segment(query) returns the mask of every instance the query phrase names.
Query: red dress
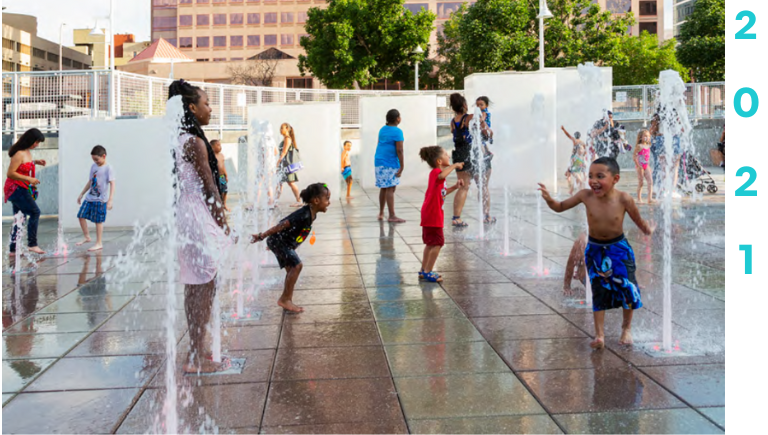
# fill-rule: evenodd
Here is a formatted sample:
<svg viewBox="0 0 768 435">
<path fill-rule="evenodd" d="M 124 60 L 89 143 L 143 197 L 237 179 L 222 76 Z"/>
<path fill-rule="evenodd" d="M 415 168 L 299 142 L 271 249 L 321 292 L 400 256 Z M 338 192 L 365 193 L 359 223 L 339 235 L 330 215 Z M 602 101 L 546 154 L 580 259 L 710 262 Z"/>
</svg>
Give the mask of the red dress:
<svg viewBox="0 0 768 435">
<path fill-rule="evenodd" d="M 4 202 L 7 202 L 11 195 L 20 187 L 24 189 L 29 189 L 29 183 L 19 180 L 15 180 L 10 178 L 6 178 L 4 189 Z M 21 175 L 28 176 L 35 178 L 35 166 L 34 162 L 30 161 L 22 164 L 17 168 L 16 172 Z"/>
</svg>

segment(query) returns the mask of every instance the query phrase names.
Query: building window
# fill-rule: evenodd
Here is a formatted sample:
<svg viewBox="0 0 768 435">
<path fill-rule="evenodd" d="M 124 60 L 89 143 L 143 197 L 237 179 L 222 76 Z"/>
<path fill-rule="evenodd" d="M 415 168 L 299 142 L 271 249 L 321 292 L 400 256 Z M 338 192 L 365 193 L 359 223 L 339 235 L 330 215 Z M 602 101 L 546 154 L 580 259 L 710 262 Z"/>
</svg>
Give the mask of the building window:
<svg viewBox="0 0 768 435">
<path fill-rule="evenodd" d="M 176 28 L 176 17 L 153 17 L 153 30 L 164 29 L 171 29 Z"/>
<path fill-rule="evenodd" d="M 226 36 L 214 36 L 213 39 L 213 43 L 214 47 L 219 48 L 226 47 Z"/>
<path fill-rule="evenodd" d="M 213 24 L 216 25 L 226 25 L 227 23 L 227 15 L 225 14 L 213 14 Z"/>
<path fill-rule="evenodd" d="M 179 40 L 179 47 L 182 48 L 192 48 L 192 37 L 180 37 Z"/>
<path fill-rule="evenodd" d="M 56 62 L 57 64 L 59 60 L 59 56 L 56 54 L 48 52 L 47 55 L 47 60 L 51 62 Z"/>
<path fill-rule="evenodd" d="M 25 44 L 17 43 L 17 51 L 21 52 L 19 53 L 30 55 L 31 53 L 31 46 Z"/>
<path fill-rule="evenodd" d="M 291 12 L 282 12 L 281 15 L 281 23 L 293 23 L 293 13 Z"/>
<path fill-rule="evenodd" d="M 193 23 L 193 16 L 191 15 L 180 15 L 179 18 L 179 25 L 182 26 L 191 26 Z"/>
<path fill-rule="evenodd" d="M 260 24 L 260 13 L 248 13 L 247 16 L 247 23 L 250 25 L 256 24 Z"/>
<path fill-rule="evenodd" d="M 2 39 L 3 43 L 3 48 L 16 51 L 15 50 L 15 44 L 12 40 L 5 38 Z"/>
<path fill-rule="evenodd" d="M 427 3 L 413 3 L 411 4 L 406 4 L 404 5 L 405 9 L 410 11 L 413 15 L 417 14 L 421 12 L 422 8 L 427 11 L 429 10 L 429 4 Z"/>
<path fill-rule="evenodd" d="M 292 34 L 281 34 L 281 45 L 287 46 L 288 45 L 293 45 L 294 43 L 294 35 Z"/>
<path fill-rule="evenodd" d="M 264 35 L 264 45 L 267 46 L 273 46 L 277 45 L 277 35 L 271 34 L 273 35 Z"/>
<path fill-rule="evenodd" d="M 229 0 L 230 3 L 243 3 L 243 0 Z"/>
<path fill-rule="evenodd" d="M 223 62 L 227 60 L 226 58 L 213 58 L 213 62 Z"/>
<path fill-rule="evenodd" d="M 621 14 L 628 13 L 631 9 L 631 0 L 606 0 L 606 9 L 612 13 Z"/>
<path fill-rule="evenodd" d="M 462 2 L 452 2 L 448 3 L 437 3 L 437 19 L 448 19 L 452 13 L 457 11 L 462 4 L 465 4 Z"/>
<path fill-rule="evenodd" d="M 230 24 L 233 25 L 242 25 L 243 23 L 243 14 L 241 13 L 234 13 L 230 14 Z"/>
<path fill-rule="evenodd" d="M 233 57 L 229 60 L 234 61 L 243 61 L 243 58 L 241 57 Z"/>
<path fill-rule="evenodd" d="M 260 35 L 248 35 L 247 40 L 248 46 L 251 47 L 257 47 L 261 45 L 260 42 Z"/>
<path fill-rule="evenodd" d="M 170 38 L 166 40 L 168 41 L 167 42 L 175 47 L 177 46 L 177 40 L 174 38 Z M 136 52 L 134 52 L 134 57 L 136 56 Z"/>
<path fill-rule="evenodd" d="M 72 59 L 64 57 L 63 60 L 63 66 L 66 66 L 71 67 L 72 65 Z"/>
<path fill-rule="evenodd" d="M 209 0 L 196 0 L 196 3 L 199 4 L 208 4 L 209 2 Z M 206 60 L 207 62 L 207 59 Z"/>
<path fill-rule="evenodd" d="M 198 62 L 207 62 L 210 60 L 207 58 L 199 58 L 195 60 Z"/>
<path fill-rule="evenodd" d="M 192 4 L 192 0 L 179 0 L 179 4 Z"/>
<path fill-rule="evenodd" d="M 213 4 L 218 5 L 222 5 L 226 4 L 226 1 L 228 0 L 213 0 Z"/>
<path fill-rule="evenodd" d="M 642 22 L 640 23 L 639 24 L 639 31 L 641 32 L 646 31 L 651 34 L 657 34 L 657 23 L 655 22 Z"/>
<path fill-rule="evenodd" d="M 206 48 L 210 47 L 210 41 L 209 37 L 205 36 L 207 37 L 197 37 L 196 44 L 197 48 Z"/>
<path fill-rule="evenodd" d="M 292 88 L 309 89 L 313 88 L 313 78 L 306 78 L 303 77 L 299 78 L 286 78 L 286 88 Z"/>
<path fill-rule="evenodd" d="M 234 35 L 230 36 L 230 47 L 243 47 L 243 36 L 241 35 Z"/>
<path fill-rule="evenodd" d="M 78 69 L 84 69 L 84 66 L 82 62 L 77 61 L 73 61 L 73 68 Z"/>
<path fill-rule="evenodd" d="M 196 18 L 197 22 L 197 26 L 208 26 L 210 23 L 210 17 L 207 13 L 203 15 L 197 15 Z"/>
<path fill-rule="evenodd" d="M 308 15 L 306 11 L 301 11 L 303 12 L 298 12 L 297 19 L 297 23 L 306 23 L 308 16 Z"/>
<path fill-rule="evenodd" d="M 264 23 L 267 24 L 276 24 L 277 22 L 277 13 L 275 12 L 271 12 L 267 13 L 264 13 Z"/>
<path fill-rule="evenodd" d="M 37 48 L 33 48 L 33 56 L 40 59 L 46 59 L 46 51 Z"/>
<path fill-rule="evenodd" d="M 639 6 L 639 16 L 657 16 L 657 4 L 655 0 L 653 1 L 640 1 Z"/>
<path fill-rule="evenodd" d="M 152 5 L 153 3 L 153 8 L 173 8 L 177 5 L 177 0 L 153 0 Z"/>
</svg>

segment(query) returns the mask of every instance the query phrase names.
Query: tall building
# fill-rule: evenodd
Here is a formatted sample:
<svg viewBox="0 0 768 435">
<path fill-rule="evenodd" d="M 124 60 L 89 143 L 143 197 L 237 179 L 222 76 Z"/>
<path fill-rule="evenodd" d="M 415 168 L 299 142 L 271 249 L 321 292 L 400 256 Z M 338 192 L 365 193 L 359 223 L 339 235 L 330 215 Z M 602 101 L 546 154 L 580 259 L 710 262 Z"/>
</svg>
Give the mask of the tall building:
<svg viewBox="0 0 768 435">
<path fill-rule="evenodd" d="M 692 14 L 697 0 L 674 0 L 673 27 L 673 32 L 675 37 L 679 36 L 681 26 L 686 20 L 688 16 Z"/>
<path fill-rule="evenodd" d="M 101 29 L 100 34 L 95 35 L 91 35 L 93 29 L 88 28 L 84 29 L 75 29 L 73 32 L 73 37 L 75 49 L 92 56 L 92 63 L 89 68 L 98 69 L 108 69 L 110 65 L 109 58 L 110 45 L 108 44 L 109 34 L 105 29 Z M 127 64 L 129 60 L 135 56 L 150 45 L 149 41 L 141 42 L 136 42 L 133 34 L 115 34 L 113 40 L 115 55 L 115 65 L 118 66 Z"/>
<path fill-rule="evenodd" d="M 44 39 L 37 36 L 37 18 L 33 16 L 9 13 L 2 13 L 2 31 L 3 37 L 2 54 L 3 60 L 2 71 L 40 71 L 59 70 L 59 43 Z M 91 56 L 68 47 L 62 47 L 62 54 L 61 65 L 64 70 L 76 70 L 88 68 L 91 63 Z"/>
<path fill-rule="evenodd" d="M 632 11 L 636 22 L 629 30 L 629 35 L 639 36 L 643 30 L 649 32 L 647 33 L 658 35 L 659 42 L 663 42 L 666 38 L 664 30 L 664 0 L 593 0 L 593 3 L 598 3 L 603 9 L 618 15 L 622 15 Z"/>
</svg>

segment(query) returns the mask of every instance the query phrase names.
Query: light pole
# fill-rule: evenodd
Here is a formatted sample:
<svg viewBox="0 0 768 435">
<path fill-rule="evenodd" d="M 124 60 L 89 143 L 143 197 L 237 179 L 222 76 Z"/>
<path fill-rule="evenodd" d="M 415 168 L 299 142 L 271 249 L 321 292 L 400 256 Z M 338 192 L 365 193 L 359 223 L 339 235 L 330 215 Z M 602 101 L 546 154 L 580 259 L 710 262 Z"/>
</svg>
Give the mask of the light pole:
<svg viewBox="0 0 768 435">
<path fill-rule="evenodd" d="M 419 46 L 421 45 L 417 45 L 417 46 L 412 53 L 416 55 L 415 68 L 415 90 L 418 91 L 419 89 L 419 56 L 424 53 L 424 50 Z"/>
<path fill-rule="evenodd" d="M 544 19 L 551 18 L 554 16 L 549 10 L 546 0 L 539 0 L 540 3 L 539 8 L 539 14 L 537 17 L 539 20 L 539 69 L 543 71 L 545 67 L 544 50 Z"/>
<path fill-rule="evenodd" d="M 60 24 L 59 45 L 59 71 L 63 70 L 63 28 L 66 24 L 67 23 L 62 23 Z"/>
</svg>

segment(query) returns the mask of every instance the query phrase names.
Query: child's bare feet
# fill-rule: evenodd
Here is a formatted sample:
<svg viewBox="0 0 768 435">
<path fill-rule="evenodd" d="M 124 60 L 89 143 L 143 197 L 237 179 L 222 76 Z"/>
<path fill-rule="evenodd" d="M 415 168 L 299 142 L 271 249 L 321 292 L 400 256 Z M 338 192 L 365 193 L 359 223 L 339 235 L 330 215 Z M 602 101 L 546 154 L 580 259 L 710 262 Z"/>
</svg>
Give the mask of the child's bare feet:
<svg viewBox="0 0 768 435">
<path fill-rule="evenodd" d="M 211 359 L 206 358 L 201 361 L 200 367 L 190 362 L 184 365 L 183 370 L 187 374 L 210 373 L 225 371 L 231 368 L 231 360 L 225 356 L 220 363 L 213 362 Z"/>
<path fill-rule="evenodd" d="M 37 246 L 33 246 L 35 247 L 30 247 L 28 248 L 30 252 L 42 255 L 45 254 L 45 251 L 44 251 L 40 248 Z"/>
<path fill-rule="evenodd" d="M 571 296 L 575 293 L 574 292 L 571 286 L 564 286 L 563 289 L 563 295 L 566 296 Z"/>
<path fill-rule="evenodd" d="M 619 343 L 623 345 L 631 345 L 633 344 L 633 340 L 630 327 L 622 330 L 622 333 L 620 338 Z"/>
<path fill-rule="evenodd" d="M 296 313 L 300 313 L 304 311 L 303 307 L 300 307 L 296 305 L 290 300 L 285 300 L 279 299 L 278 301 L 278 305 L 288 311 Z"/>
<path fill-rule="evenodd" d="M 381 221 L 384 220 L 384 214 L 382 213 L 377 216 L 377 220 Z"/>
<path fill-rule="evenodd" d="M 605 346 L 603 337 L 597 337 L 590 343 L 590 347 L 597 350 L 599 349 L 603 349 Z"/>
<path fill-rule="evenodd" d="M 404 223 L 407 222 L 403 219 L 399 218 L 395 216 L 393 216 L 388 219 L 388 222 L 393 223 Z"/>
<path fill-rule="evenodd" d="M 224 207 L 225 211 L 230 212 L 231 212 L 231 209 L 226 205 L 224 205 Z"/>
<path fill-rule="evenodd" d="M 97 244 L 88 249 L 89 252 L 102 250 L 103 246 L 102 244 Z"/>
<path fill-rule="evenodd" d="M 81 241 L 76 243 L 76 246 L 80 246 L 86 243 L 90 243 L 92 241 L 90 237 L 86 237 Z"/>
</svg>

